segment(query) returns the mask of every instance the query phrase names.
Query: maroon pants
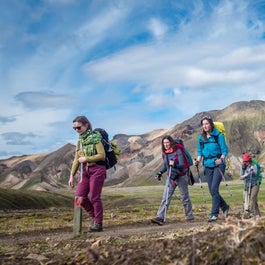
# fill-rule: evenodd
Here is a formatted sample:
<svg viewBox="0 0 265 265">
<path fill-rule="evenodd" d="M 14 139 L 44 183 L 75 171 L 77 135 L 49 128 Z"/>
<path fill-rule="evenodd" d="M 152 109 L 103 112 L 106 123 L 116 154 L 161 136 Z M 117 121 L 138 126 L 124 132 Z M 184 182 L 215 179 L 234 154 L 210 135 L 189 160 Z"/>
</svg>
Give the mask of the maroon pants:
<svg viewBox="0 0 265 265">
<path fill-rule="evenodd" d="M 103 187 L 106 176 L 106 169 L 104 165 L 100 165 L 90 166 L 83 165 L 82 170 L 78 183 L 76 191 L 76 197 L 82 197 L 81 206 L 87 211 L 88 215 L 92 217 L 96 223 L 102 224 L 103 220 L 103 206 L 101 198 L 102 187 Z"/>
</svg>

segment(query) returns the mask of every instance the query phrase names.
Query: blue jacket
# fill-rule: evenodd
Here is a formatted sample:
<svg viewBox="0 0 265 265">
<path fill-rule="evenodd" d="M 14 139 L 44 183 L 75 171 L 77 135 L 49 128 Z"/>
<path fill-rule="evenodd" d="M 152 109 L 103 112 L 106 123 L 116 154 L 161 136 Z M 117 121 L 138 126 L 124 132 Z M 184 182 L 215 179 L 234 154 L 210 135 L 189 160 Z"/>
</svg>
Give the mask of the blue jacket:
<svg viewBox="0 0 265 265">
<path fill-rule="evenodd" d="M 216 129 L 214 128 L 212 132 L 210 133 L 210 137 L 204 140 L 201 133 L 198 137 L 197 149 L 198 147 L 198 156 L 204 157 L 203 158 L 203 165 L 206 167 L 215 167 L 215 160 L 220 158 L 222 156 L 220 155 L 227 156 L 228 152 L 228 148 L 226 144 L 225 139 L 222 133 L 221 133 Z M 224 163 L 226 162 L 221 162 Z"/>
<path fill-rule="evenodd" d="M 245 189 L 248 188 L 250 187 L 248 186 L 253 186 L 258 185 L 258 174 L 257 176 L 258 169 L 256 164 L 253 163 L 247 167 L 246 170 L 242 170 L 242 168 L 240 174 L 240 179 L 243 180 L 245 180 L 245 186 L 244 184 Z M 249 174 L 245 177 L 245 173 Z"/>
</svg>

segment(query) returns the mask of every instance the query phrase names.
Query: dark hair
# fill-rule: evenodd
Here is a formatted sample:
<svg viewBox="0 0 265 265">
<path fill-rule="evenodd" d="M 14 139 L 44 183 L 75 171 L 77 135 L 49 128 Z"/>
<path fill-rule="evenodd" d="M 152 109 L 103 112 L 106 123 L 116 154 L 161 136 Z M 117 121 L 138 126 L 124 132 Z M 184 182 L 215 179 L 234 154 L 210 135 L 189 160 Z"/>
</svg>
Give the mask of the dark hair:
<svg viewBox="0 0 265 265">
<path fill-rule="evenodd" d="M 202 125 L 204 120 L 206 120 L 210 123 L 211 129 L 212 132 L 214 128 L 214 125 L 212 117 L 210 115 L 206 115 L 202 117 L 201 120 L 201 125 Z M 206 132 L 202 129 L 202 134 L 203 138 L 207 138 L 207 136 Z"/>
<path fill-rule="evenodd" d="M 92 130 L 92 126 L 90 122 L 87 118 L 88 117 L 82 116 L 76 116 L 78 117 L 74 118 L 73 123 L 76 122 L 81 123 L 83 125 L 88 125 L 87 129 L 90 130 Z"/>
<path fill-rule="evenodd" d="M 204 115 L 201 119 L 201 126 L 203 122 L 203 120 L 207 120 L 211 123 L 213 124 L 213 120 L 211 116 L 209 115 Z"/>
<path fill-rule="evenodd" d="M 176 145 L 174 139 L 169 135 L 165 135 L 162 139 L 161 144 L 162 152 L 165 152 L 166 149 L 165 148 L 163 142 L 165 139 L 169 140 L 170 144 L 170 145 L 173 149 L 175 152 L 176 148 Z"/>
</svg>

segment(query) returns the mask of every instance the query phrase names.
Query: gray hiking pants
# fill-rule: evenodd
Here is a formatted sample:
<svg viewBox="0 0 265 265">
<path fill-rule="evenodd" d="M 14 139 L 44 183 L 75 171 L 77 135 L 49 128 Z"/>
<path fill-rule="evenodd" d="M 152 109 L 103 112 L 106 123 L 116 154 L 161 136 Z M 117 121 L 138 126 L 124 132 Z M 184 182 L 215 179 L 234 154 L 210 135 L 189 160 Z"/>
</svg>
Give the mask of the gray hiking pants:
<svg viewBox="0 0 265 265">
<path fill-rule="evenodd" d="M 258 203 L 258 197 L 259 189 L 259 185 L 256 185 L 251 187 L 250 196 L 250 212 L 255 216 L 260 216 L 260 213 Z"/>
<path fill-rule="evenodd" d="M 187 175 L 183 175 L 185 176 L 181 176 L 177 177 L 176 181 L 174 181 L 170 180 L 169 187 L 168 186 L 168 179 L 166 182 L 164 189 L 164 191 L 161 203 L 156 216 L 164 220 L 165 215 L 168 208 L 170 204 L 172 197 L 177 186 L 180 192 L 180 197 L 184 208 L 185 214 L 187 220 L 191 220 L 195 218 L 194 217 L 192 209 L 192 204 L 189 196 L 188 183 L 188 179 Z M 168 200 L 166 197 L 167 193 L 168 195 Z"/>
</svg>

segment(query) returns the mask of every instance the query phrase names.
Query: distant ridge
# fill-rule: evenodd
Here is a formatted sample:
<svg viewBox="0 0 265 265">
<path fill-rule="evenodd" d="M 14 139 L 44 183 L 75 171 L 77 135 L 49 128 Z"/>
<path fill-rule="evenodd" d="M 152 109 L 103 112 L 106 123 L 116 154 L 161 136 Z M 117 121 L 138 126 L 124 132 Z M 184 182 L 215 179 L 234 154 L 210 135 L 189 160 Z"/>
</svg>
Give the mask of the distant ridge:
<svg viewBox="0 0 265 265">
<path fill-rule="evenodd" d="M 170 128 L 164 129 L 159 129 L 140 135 L 134 135 L 116 134 L 113 139 L 122 151 L 116 169 L 109 170 L 105 185 L 124 185 L 131 186 L 146 185 L 150 184 L 155 185 L 153 174 L 160 169 L 162 163 L 161 154 L 161 138 L 166 134 L 171 134 L 174 138 L 178 137 L 184 140 L 186 146 L 191 152 L 193 157 L 196 157 L 197 145 L 197 137 L 201 130 L 200 120 L 203 115 L 208 114 L 212 115 L 214 120 L 222 121 L 225 125 L 229 150 L 229 158 L 230 164 L 226 174 L 233 178 L 237 178 L 239 174 L 241 157 L 242 153 L 248 151 L 252 152 L 264 168 L 265 162 L 265 101 L 257 100 L 250 101 L 242 101 L 234 103 L 221 110 L 214 110 L 198 113 L 189 119 Z M 67 144 L 54 152 L 32 155 L 27 155 L 12 157 L 8 159 L 0 160 L 0 188 L 11 189 L 27 189 L 49 191 L 68 188 L 67 184 L 70 172 L 70 168 L 74 157 L 75 146 L 71 144 Z"/>
</svg>

